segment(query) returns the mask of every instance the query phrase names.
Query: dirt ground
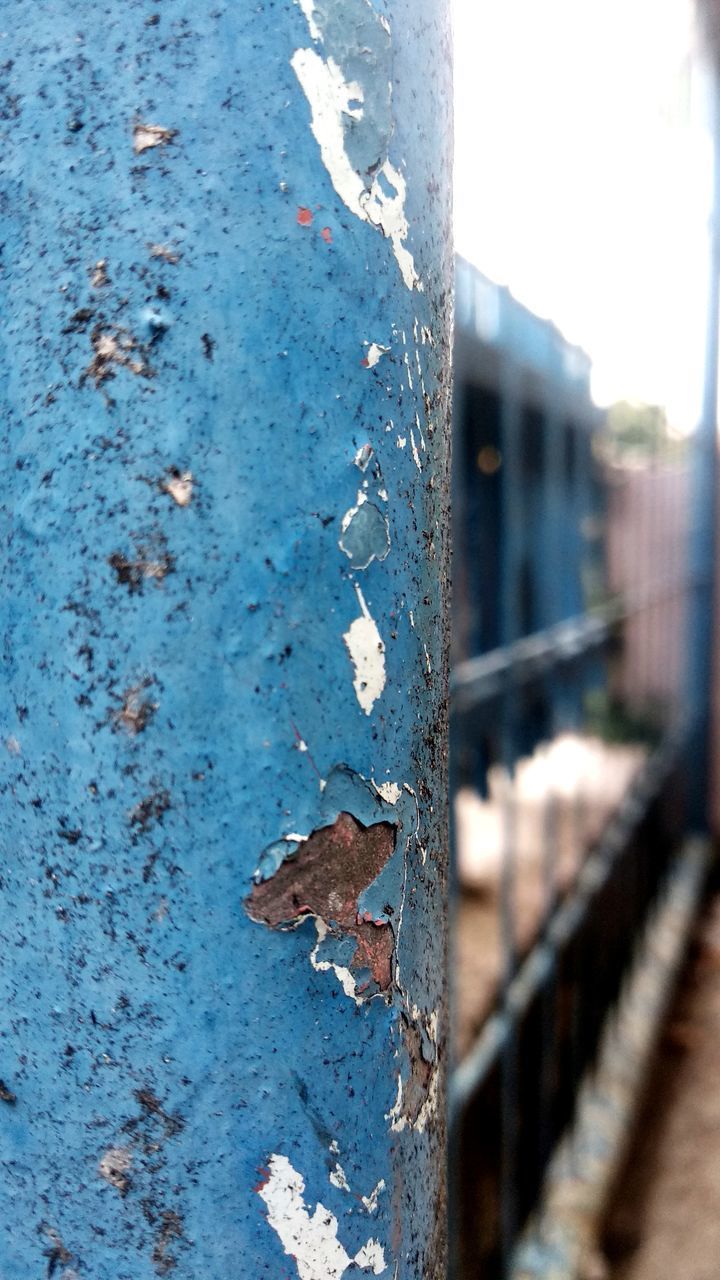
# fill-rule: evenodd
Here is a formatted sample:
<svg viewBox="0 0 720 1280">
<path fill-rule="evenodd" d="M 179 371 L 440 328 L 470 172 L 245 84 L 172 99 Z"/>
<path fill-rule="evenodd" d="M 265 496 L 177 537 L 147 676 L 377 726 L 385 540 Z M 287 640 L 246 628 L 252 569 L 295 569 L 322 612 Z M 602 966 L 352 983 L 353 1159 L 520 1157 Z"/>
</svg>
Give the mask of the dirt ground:
<svg viewBox="0 0 720 1280">
<path fill-rule="evenodd" d="M 602 1244 L 607 1266 L 599 1269 L 612 1280 L 716 1280 L 720 1275 L 720 892 L 716 888 L 697 927 L 686 969 L 656 1055 L 651 1082 L 625 1165 L 619 1177 Z"/>
</svg>

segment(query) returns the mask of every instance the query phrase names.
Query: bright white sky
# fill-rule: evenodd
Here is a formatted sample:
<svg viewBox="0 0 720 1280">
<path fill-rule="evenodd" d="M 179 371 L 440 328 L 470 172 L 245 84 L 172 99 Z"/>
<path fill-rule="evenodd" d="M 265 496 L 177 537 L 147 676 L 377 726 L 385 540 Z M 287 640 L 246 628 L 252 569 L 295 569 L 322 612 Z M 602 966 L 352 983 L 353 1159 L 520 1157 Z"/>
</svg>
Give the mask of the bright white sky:
<svg viewBox="0 0 720 1280">
<path fill-rule="evenodd" d="M 457 250 L 537 313 L 551 318 L 569 339 L 585 347 L 594 362 L 593 394 L 601 404 L 620 398 L 645 399 L 664 404 L 677 427 L 688 430 L 698 417 L 701 392 L 711 152 L 705 127 L 702 83 L 688 72 L 693 41 L 691 0 L 454 0 L 456 133 L 455 225 Z"/>
</svg>

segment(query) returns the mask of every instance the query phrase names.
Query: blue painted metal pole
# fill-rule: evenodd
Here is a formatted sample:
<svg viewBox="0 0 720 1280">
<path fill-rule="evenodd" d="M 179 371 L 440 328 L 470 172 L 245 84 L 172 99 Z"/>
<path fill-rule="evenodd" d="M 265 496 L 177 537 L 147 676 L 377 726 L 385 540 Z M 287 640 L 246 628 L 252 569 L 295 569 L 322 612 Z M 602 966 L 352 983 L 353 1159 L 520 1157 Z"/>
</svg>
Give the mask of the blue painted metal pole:
<svg viewBox="0 0 720 1280">
<path fill-rule="evenodd" d="M 709 822 L 708 795 L 710 776 L 710 710 L 712 689 L 718 464 L 717 404 L 718 394 L 718 349 L 720 329 L 720 61 L 716 55 L 712 78 L 713 180 L 713 198 L 710 219 L 710 241 L 703 400 L 701 418 L 693 442 L 692 513 L 690 532 L 690 586 L 687 679 L 687 703 L 691 743 L 690 816 L 693 827 L 699 831 L 707 831 Z"/>
<path fill-rule="evenodd" d="M 445 1276 L 444 1169 L 447 499 L 451 257 L 449 239 L 449 47 L 444 0 L 303 0 L 261 5 L 41 0 L 31 8 L 10 0 L 3 11 L 3 487 L 8 525 L 3 564 L 4 677 L 1 799 L 0 1276 L 128 1280 L 260 1277 L 330 1280 L 349 1273 L 432 1280 Z"/>
</svg>

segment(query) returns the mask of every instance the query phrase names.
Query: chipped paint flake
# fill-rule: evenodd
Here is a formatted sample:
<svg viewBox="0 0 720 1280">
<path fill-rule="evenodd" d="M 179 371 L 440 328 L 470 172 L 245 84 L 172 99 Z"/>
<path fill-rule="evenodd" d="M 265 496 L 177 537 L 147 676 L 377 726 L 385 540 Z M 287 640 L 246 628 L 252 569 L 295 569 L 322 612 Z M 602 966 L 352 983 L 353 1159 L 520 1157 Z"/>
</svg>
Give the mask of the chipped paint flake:
<svg viewBox="0 0 720 1280">
<path fill-rule="evenodd" d="M 361 1248 L 355 1256 L 355 1264 L 362 1269 L 370 1269 L 374 1275 L 380 1275 L 386 1270 L 387 1266 L 383 1249 L 379 1242 L 371 1238 L 366 1245 Z"/>
<path fill-rule="evenodd" d="M 132 1162 L 132 1155 L 128 1147 L 116 1147 L 108 1149 L 99 1161 L 98 1168 L 99 1175 L 124 1195 L 129 1187 L 130 1181 L 128 1172 Z"/>
<path fill-rule="evenodd" d="M 193 476 L 191 471 L 172 471 L 162 481 L 162 488 L 180 507 L 188 507 L 191 501 L 193 490 Z"/>
<path fill-rule="evenodd" d="M 334 1169 L 330 1172 L 329 1177 L 330 1183 L 339 1189 L 350 1193 L 350 1187 L 345 1172 L 339 1162 L 336 1162 Z"/>
<path fill-rule="evenodd" d="M 376 366 L 382 357 L 390 352 L 390 347 L 379 344 L 374 341 L 366 345 L 368 347 L 364 362 L 368 368 L 372 368 Z"/>
<path fill-rule="evenodd" d="M 177 130 L 157 125 L 136 122 L 133 128 L 133 149 L 136 154 L 140 154 L 146 150 L 161 146 L 165 146 L 171 142 L 177 134 Z"/>
<path fill-rule="evenodd" d="M 315 916 L 315 923 L 317 935 L 317 942 L 310 955 L 310 962 L 315 972 L 333 972 L 340 983 L 345 995 L 359 1005 L 365 1002 L 357 993 L 357 985 L 354 977 L 349 968 L 327 960 L 319 960 L 318 955 L 319 950 L 329 933 L 328 925 L 321 919 Z"/>
<path fill-rule="evenodd" d="M 359 122 L 363 119 L 364 89 L 356 80 L 346 81 L 341 68 L 330 55 L 325 60 L 314 49 L 300 48 L 292 55 L 291 64 L 311 108 L 311 130 L 319 146 L 322 160 L 338 195 L 354 215 L 378 229 L 390 242 L 404 281 L 409 289 L 423 289 L 412 256 L 405 244 L 409 230 L 405 211 L 406 183 L 404 177 L 388 158 L 380 165 L 369 188 L 347 154 L 345 130 L 348 120 Z"/>
<path fill-rule="evenodd" d="M 377 792 L 387 802 L 395 806 L 402 795 L 402 789 L 396 782 L 385 782 L 380 784 L 374 784 Z"/>
<path fill-rule="evenodd" d="M 366 493 L 361 490 L 357 492 L 356 505 L 350 508 L 342 518 L 339 546 L 350 560 L 354 569 L 366 569 L 374 560 L 383 561 L 390 551 L 390 537 L 387 517 L 372 503 L 368 502 Z"/>
<path fill-rule="evenodd" d="M 313 40 L 320 41 L 322 40 L 321 32 L 315 20 L 315 9 L 314 0 L 296 0 L 306 19 L 310 35 Z"/>
<path fill-rule="evenodd" d="M 410 428 L 411 450 L 418 471 L 422 471 L 422 466 L 418 449 L 412 427 Z"/>
<path fill-rule="evenodd" d="M 294 1259 L 299 1280 L 339 1280 L 352 1265 L 371 1270 L 374 1275 L 382 1275 L 387 1269 L 383 1247 L 371 1237 L 352 1258 L 338 1239 L 338 1220 L 319 1201 L 311 1215 L 304 1199 L 305 1180 L 284 1155 L 272 1154 L 268 1160 L 268 1179 L 257 1192 L 267 1207 L 267 1220 L 276 1232 L 288 1256 Z"/>
<path fill-rule="evenodd" d="M 369 1214 L 377 1213 L 379 1196 L 386 1186 L 385 1181 L 381 1179 L 372 1191 L 368 1197 L 361 1197 L 362 1204 Z"/>
<path fill-rule="evenodd" d="M 375 622 L 370 613 L 360 588 L 356 584 L 355 589 L 362 614 L 351 625 L 348 631 L 342 636 L 348 650 L 355 672 L 353 684 L 358 701 L 366 715 L 370 715 L 374 705 L 383 692 L 386 684 L 385 647 Z"/>
</svg>

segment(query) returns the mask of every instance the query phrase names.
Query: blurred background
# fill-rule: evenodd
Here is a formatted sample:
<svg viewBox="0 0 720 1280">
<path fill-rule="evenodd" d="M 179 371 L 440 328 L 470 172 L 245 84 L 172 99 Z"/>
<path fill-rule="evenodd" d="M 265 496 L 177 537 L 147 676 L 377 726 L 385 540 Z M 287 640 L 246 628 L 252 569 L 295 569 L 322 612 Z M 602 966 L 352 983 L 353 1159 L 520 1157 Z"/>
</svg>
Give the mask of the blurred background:
<svg viewBox="0 0 720 1280">
<path fill-rule="evenodd" d="M 713 178 L 719 142 L 714 6 L 672 0 L 454 0 L 456 112 L 455 175 L 456 290 L 451 758 L 454 865 L 453 1046 L 450 1173 L 454 1280 L 535 1277 L 711 1280 L 720 1268 L 720 1090 L 715 1082 L 715 1046 L 720 1044 L 720 917 L 712 848 L 720 825 L 714 678 L 717 501 L 718 199 Z"/>
</svg>

